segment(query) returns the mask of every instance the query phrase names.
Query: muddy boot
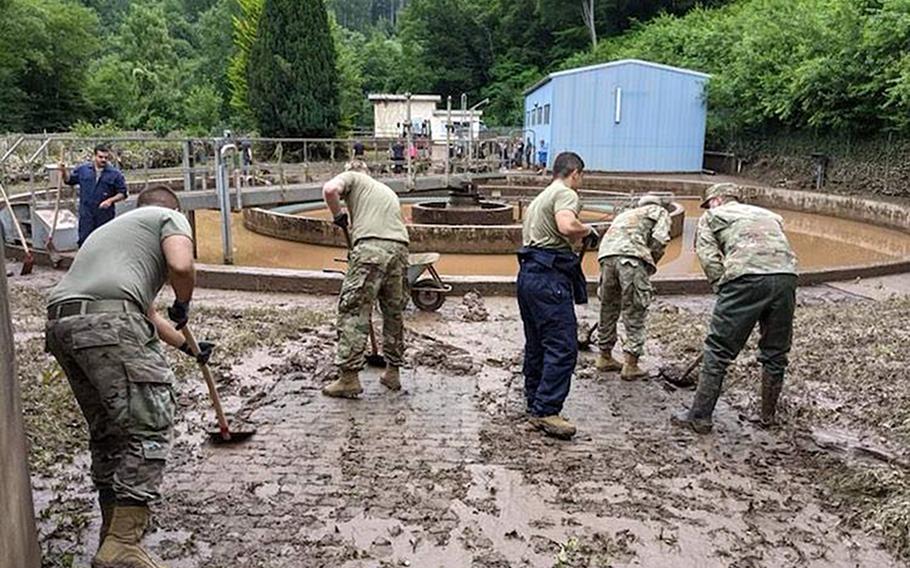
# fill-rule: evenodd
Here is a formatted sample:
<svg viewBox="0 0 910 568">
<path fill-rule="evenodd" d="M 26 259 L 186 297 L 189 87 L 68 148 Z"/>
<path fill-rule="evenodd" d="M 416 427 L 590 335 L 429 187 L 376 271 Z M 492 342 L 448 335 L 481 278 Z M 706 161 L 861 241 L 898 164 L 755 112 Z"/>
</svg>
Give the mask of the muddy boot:
<svg viewBox="0 0 910 568">
<path fill-rule="evenodd" d="M 695 394 L 692 404 L 689 410 L 675 413 L 671 416 L 671 423 L 679 427 L 690 429 L 699 434 L 706 434 L 711 432 L 713 428 L 712 415 L 716 399 L 706 386 L 709 381 L 702 378 L 698 389 Z"/>
<path fill-rule="evenodd" d="M 558 415 L 552 415 L 543 417 L 535 416 L 531 416 L 530 421 L 531 425 L 538 429 L 543 431 L 547 435 L 561 439 L 569 440 L 576 434 L 576 427 Z"/>
<path fill-rule="evenodd" d="M 713 422 L 709 419 L 692 418 L 690 411 L 681 411 L 671 415 L 671 423 L 678 427 L 689 429 L 699 434 L 707 434 L 711 432 L 713 428 Z"/>
<path fill-rule="evenodd" d="M 601 350 L 596 362 L 596 369 L 601 372 L 613 372 L 620 371 L 623 367 L 622 363 L 614 359 L 610 351 Z"/>
<path fill-rule="evenodd" d="M 621 379 L 628 381 L 632 381 L 647 376 L 647 372 L 643 370 L 638 366 L 639 356 L 628 353 L 626 353 L 625 362 L 620 373 Z"/>
<path fill-rule="evenodd" d="M 390 390 L 397 391 L 401 389 L 400 374 L 399 367 L 388 365 L 380 378 L 380 383 Z"/>
<path fill-rule="evenodd" d="M 166 568 L 162 561 L 143 548 L 140 544 L 141 539 L 149 518 L 149 511 L 147 506 L 118 506 L 114 508 L 108 533 L 101 547 L 92 561 L 92 568 Z"/>
<path fill-rule="evenodd" d="M 350 370 L 342 370 L 340 373 L 340 378 L 326 386 L 322 389 L 322 393 L 327 396 L 339 398 L 353 398 L 363 392 L 359 379 L 359 372 Z"/>
<path fill-rule="evenodd" d="M 763 371 L 762 377 L 761 392 L 761 405 L 760 414 L 758 418 L 758 424 L 764 428 L 769 428 L 777 424 L 775 419 L 777 403 L 782 390 L 783 378 L 776 378 Z"/>
</svg>

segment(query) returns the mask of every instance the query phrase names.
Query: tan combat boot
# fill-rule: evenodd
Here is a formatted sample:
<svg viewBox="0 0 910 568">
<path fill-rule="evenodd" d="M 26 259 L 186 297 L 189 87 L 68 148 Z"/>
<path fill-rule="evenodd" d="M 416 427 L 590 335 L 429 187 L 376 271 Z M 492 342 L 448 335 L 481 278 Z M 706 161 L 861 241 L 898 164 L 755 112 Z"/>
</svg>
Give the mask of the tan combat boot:
<svg viewBox="0 0 910 568">
<path fill-rule="evenodd" d="M 647 372 L 643 370 L 638 366 L 639 356 L 626 353 L 625 362 L 622 368 L 620 375 L 623 380 L 632 381 L 647 375 Z"/>
<path fill-rule="evenodd" d="M 92 561 L 92 568 L 167 568 L 161 561 L 139 545 L 149 518 L 149 509 L 145 506 L 118 506 L 114 508 L 108 533 L 101 547 Z"/>
<path fill-rule="evenodd" d="M 380 378 L 380 383 L 389 389 L 395 391 L 401 390 L 400 374 L 399 367 L 388 365 Z"/>
<path fill-rule="evenodd" d="M 340 373 L 340 378 L 326 386 L 322 389 L 322 393 L 327 396 L 339 398 L 353 398 L 362 393 L 363 391 L 359 378 L 359 372 L 351 370 L 342 370 Z"/>
<path fill-rule="evenodd" d="M 102 521 L 99 538 L 99 550 L 108 534 L 112 519 L 115 506 L 115 502 L 101 502 L 100 505 L 102 517 Z"/>
<path fill-rule="evenodd" d="M 536 428 L 543 431 L 547 435 L 566 440 L 572 438 L 576 432 L 576 427 L 559 415 L 553 415 L 544 417 L 532 416 L 529 420 L 530 424 Z"/>
<path fill-rule="evenodd" d="M 613 372 L 620 371 L 623 367 L 622 363 L 616 360 L 609 351 L 601 351 L 596 362 L 596 370 L 603 372 Z"/>
</svg>

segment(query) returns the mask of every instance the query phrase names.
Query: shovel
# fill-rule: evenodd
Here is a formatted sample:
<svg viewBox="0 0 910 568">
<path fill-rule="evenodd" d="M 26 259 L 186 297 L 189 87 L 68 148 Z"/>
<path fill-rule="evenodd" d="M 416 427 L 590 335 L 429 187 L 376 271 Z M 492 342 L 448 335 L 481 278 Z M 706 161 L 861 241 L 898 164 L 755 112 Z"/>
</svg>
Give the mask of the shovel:
<svg viewBox="0 0 910 568">
<path fill-rule="evenodd" d="M 249 438 L 255 433 L 255 430 L 241 431 L 231 431 L 229 427 L 221 405 L 220 398 L 217 392 L 213 378 L 207 364 L 201 363 L 199 365 L 206 383 L 213 406 L 216 414 L 219 430 L 206 432 L 213 443 L 220 444 L 240 442 Z M 199 349 L 198 344 L 188 327 L 185 327 L 181 330 L 193 354 L 199 354 Z"/>
<path fill-rule="evenodd" d="M 385 368 L 386 366 L 386 361 L 383 355 L 379 353 L 375 332 L 372 322 L 372 305 L 368 322 L 369 328 L 369 335 L 371 347 L 371 353 L 367 354 L 365 358 L 367 364 L 372 367 Z M 343 227 L 342 229 L 349 252 L 353 247 L 349 231 L 347 227 Z"/>
<path fill-rule="evenodd" d="M 20 275 L 24 276 L 31 273 L 34 265 L 34 257 L 29 248 L 18 219 L 14 213 L 12 205 L 6 192 L 2 184 L 0 184 L 0 192 L 7 207 L 14 226 L 25 253 L 23 260 L 23 264 Z"/>
<path fill-rule="evenodd" d="M 676 378 L 666 374 L 662 377 L 669 383 L 677 387 L 691 387 L 695 385 L 697 381 L 695 380 L 690 380 L 689 378 L 693 372 L 701 363 L 703 359 L 703 353 L 700 353 L 686 368 L 680 376 Z"/>
</svg>

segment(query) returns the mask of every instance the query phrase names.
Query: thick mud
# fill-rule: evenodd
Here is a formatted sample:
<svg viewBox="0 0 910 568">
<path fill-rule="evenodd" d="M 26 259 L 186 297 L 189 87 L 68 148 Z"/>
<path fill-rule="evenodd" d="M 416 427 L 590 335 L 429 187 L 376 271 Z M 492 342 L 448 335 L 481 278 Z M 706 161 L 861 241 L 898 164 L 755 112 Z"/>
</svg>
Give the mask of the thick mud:
<svg viewBox="0 0 910 568">
<path fill-rule="evenodd" d="M 801 290 L 791 371 L 782 402 L 782 425 L 773 431 L 756 430 L 747 418 L 757 401 L 758 373 L 753 344 L 736 362 L 717 410 L 715 433 L 702 437 L 672 428 L 667 416 L 690 402 L 692 393 L 661 380 L 659 370 L 687 364 L 698 352 L 712 302 L 710 297 L 688 297 L 654 302 L 645 366 L 653 372 L 647 380 L 628 383 L 594 369 L 595 350 L 582 352 L 565 413 L 580 429 L 573 442 L 549 439 L 527 427 L 521 377 L 522 333 L 514 298 L 451 298 L 438 313 L 409 312 L 404 390 L 392 393 L 379 384 L 377 368 L 361 374 L 365 392 L 358 401 L 323 398 L 318 389 L 334 378 L 333 299 L 199 291 L 193 325 L 198 335 L 219 342 L 213 367 L 230 418 L 258 430 L 252 439 L 234 446 L 211 446 L 204 432 L 214 423 L 204 387 L 193 364 L 175 353 L 179 415 L 164 491 L 146 542 L 173 567 L 424 566 L 431 567 L 758 566 L 903 566 L 908 555 L 907 425 L 910 391 L 906 317 L 910 303 L 903 294 L 874 301 L 827 286 Z M 52 416 L 62 436 L 33 432 L 31 463 L 46 566 L 87 566 L 97 544 L 98 514 L 93 501 L 81 420 L 67 397 L 68 387 L 40 348 L 19 351 L 19 368 L 28 416 Z M 43 291 L 56 278 L 40 270 L 32 277 L 11 279 L 18 348 L 39 340 Z M 595 321 L 597 303 L 578 309 L 581 322 Z"/>
</svg>

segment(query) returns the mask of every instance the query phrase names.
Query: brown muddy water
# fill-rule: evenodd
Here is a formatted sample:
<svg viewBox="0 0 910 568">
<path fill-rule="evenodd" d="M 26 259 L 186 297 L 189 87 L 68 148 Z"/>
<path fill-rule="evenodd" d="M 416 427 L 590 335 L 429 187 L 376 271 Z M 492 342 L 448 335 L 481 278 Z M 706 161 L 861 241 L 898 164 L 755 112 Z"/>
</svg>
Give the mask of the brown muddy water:
<svg viewBox="0 0 910 568">
<path fill-rule="evenodd" d="M 813 214 L 781 210 L 776 210 L 784 219 L 787 234 L 797 254 L 801 269 L 817 269 L 841 266 L 851 266 L 890 261 L 910 257 L 910 237 L 898 231 L 860 222 Z M 342 269 L 344 265 L 333 260 L 344 256 L 343 249 L 281 240 L 254 233 L 244 228 L 240 214 L 234 214 L 232 225 L 235 265 L 315 270 Z M 695 200 L 679 200 L 687 208 L 683 236 L 673 240 L 659 266 L 659 274 L 675 276 L 697 276 L 702 273 L 694 250 L 695 228 L 702 211 Z M 448 275 L 473 275 L 510 276 L 516 274 L 518 267 L 516 257 L 511 255 L 444 254 L 436 266 L 440 273 Z M 221 243 L 218 211 L 197 210 L 196 214 L 199 258 L 202 262 L 216 264 L 221 263 Z M 596 274 L 598 270 L 596 255 L 589 253 L 584 261 L 586 274 Z M 581 214 L 584 221 L 604 219 L 604 213 L 588 211 Z M 326 210 L 307 211 L 307 216 L 329 217 Z"/>
</svg>

